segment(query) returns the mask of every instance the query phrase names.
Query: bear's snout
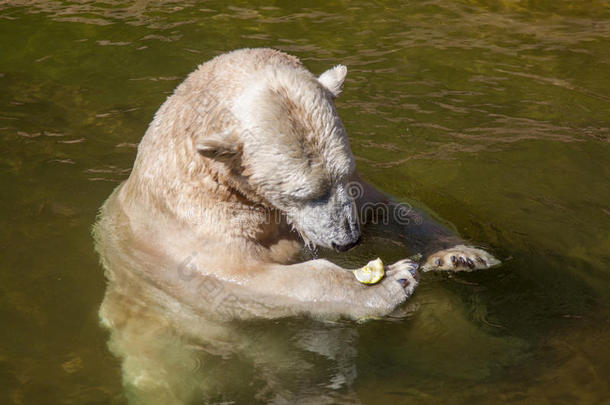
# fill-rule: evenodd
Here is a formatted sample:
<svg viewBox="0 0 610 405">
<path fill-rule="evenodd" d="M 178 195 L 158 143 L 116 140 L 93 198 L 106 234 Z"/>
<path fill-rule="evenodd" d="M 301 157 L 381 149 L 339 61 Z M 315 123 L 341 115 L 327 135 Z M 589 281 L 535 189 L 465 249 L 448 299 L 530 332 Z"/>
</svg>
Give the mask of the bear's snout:
<svg viewBox="0 0 610 405">
<path fill-rule="evenodd" d="M 334 242 L 331 243 L 332 248 L 337 251 L 340 252 L 344 252 L 349 250 L 354 247 L 360 243 L 361 239 L 359 236 L 355 241 L 350 243 L 341 245 Z"/>
</svg>

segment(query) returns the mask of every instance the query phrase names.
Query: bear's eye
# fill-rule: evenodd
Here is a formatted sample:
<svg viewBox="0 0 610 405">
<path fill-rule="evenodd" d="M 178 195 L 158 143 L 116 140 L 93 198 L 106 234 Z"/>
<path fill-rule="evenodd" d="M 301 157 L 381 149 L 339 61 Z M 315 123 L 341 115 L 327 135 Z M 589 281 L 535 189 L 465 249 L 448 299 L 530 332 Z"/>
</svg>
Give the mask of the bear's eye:
<svg viewBox="0 0 610 405">
<path fill-rule="evenodd" d="M 290 194 L 290 198 L 294 201 L 300 202 L 315 203 L 321 203 L 325 202 L 330 198 L 331 194 L 331 188 L 326 186 L 318 188 L 312 189 L 308 187 L 304 187 L 293 190 Z"/>
<path fill-rule="evenodd" d="M 331 194 L 330 190 L 327 190 L 320 193 L 318 193 L 309 198 L 308 201 L 309 202 L 313 204 L 319 204 L 327 202 L 330 198 Z"/>
</svg>

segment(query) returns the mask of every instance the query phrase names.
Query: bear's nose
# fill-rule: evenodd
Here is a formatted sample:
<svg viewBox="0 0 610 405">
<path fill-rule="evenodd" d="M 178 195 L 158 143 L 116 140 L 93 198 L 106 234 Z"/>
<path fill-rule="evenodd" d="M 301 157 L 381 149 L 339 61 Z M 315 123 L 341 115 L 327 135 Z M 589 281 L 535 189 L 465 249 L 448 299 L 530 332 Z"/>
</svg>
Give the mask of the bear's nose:
<svg viewBox="0 0 610 405">
<path fill-rule="evenodd" d="M 332 248 L 337 251 L 339 252 L 343 252 L 347 251 L 357 245 L 360 241 L 360 236 L 358 239 L 353 242 L 347 244 L 341 245 L 337 244 L 334 242 L 331 243 Z"/>
</svg>

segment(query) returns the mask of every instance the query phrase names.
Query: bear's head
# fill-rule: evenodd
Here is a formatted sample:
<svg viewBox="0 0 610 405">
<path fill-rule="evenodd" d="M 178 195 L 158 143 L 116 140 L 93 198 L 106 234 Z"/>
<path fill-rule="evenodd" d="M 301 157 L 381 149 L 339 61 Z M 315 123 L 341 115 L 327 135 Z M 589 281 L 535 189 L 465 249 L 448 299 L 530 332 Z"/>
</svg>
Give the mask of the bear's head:
<svg viewBox="0 0 610 405">
<path fill-rule="evenodd" d="M 334 99 L 340 94 L 347 71 L 345 66 L 339 65 L 327 71 L 317 78 L 300 65 L 287 64 L 265 66 L 240 79 L 238 88 L 233 99 L 222 111 L 218 120 L 222 121 L 218 131 L 208 131 L 195 139 L 194 147 L 202 156 L 219 164 L 231 164 L 239 166 L 239 187 L 245 195 L 256 195 L 272 208 L 283 213 L 288 222 L 300 233 L 306 243 L 344 251 L 358 243 L 360 233 L 354 200 L 349 191 L 349 180 L 354 170 L 354 160 L 349 145 L 346 132 L 334 106 Z"/>
</svg>

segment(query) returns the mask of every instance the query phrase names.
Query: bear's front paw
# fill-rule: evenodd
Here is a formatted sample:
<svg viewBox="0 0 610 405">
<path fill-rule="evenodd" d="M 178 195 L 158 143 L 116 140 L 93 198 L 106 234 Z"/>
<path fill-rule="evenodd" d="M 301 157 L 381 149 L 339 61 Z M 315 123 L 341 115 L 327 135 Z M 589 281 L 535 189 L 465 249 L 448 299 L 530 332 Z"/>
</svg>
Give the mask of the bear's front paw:
<svg viewBox="0 0 610 405">
<path fill-rule="evenodd" d="M 418 283 L 418 264 L 408 259 L 404 259 L 386 267 L 385 276 L 379 283 L 366 287 L 367 302 L 369 306 L 373 307 L 380 311 L 379 315 L 385 315 L 389 313 L 405 301 L 408 297 L 412 295 Z"/>
<path fill-rule="evenodd" d="M 451 248 L 439 251 L 429 256 L 422 267 L 422 271 L 441 270 L 468 271 L 491 268 L 502 263 L 499 260 L 484 250 L 464 245 L 458 245 Z"/>
<path fill-rule="evenodd" d="M 407 296 L 411 296 L 417 285 L 419 277 L 418 269 L 419 265 L 415 262 L 409 259 L 404 259 L 386 267 L 386 283 L 393 284 L 392 281 L 397 282 L 402 288 Z"/>
</svg>

